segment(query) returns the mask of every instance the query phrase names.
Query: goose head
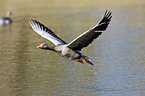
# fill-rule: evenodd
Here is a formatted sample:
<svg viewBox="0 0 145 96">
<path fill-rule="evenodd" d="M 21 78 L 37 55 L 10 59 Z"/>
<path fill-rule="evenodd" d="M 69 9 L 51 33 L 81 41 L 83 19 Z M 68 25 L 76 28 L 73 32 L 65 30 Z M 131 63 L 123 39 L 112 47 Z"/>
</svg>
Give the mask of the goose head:
<svg viewBox="0 0 145 96">
<path fill-rule="evenodd" d="M 54 50 L 54 47 L 51 47 L 46 44 L 47 43 L 43 43 L 38 46 L 36 47 L 38 48 L 48 50 Z"/>
<path fill-rule="evenodd" d="M 43 43 L 38 46 L 36 47 L 38 48 L 45 49 L 49 47 L 46 43 Z"/>
<path fill-rule="evenodd" d="M 13 15 L 13 12 L 9 11 L 6 13 L 7 18 L 8 17 L 12 17 L 10 16 Z"/>
</svg>

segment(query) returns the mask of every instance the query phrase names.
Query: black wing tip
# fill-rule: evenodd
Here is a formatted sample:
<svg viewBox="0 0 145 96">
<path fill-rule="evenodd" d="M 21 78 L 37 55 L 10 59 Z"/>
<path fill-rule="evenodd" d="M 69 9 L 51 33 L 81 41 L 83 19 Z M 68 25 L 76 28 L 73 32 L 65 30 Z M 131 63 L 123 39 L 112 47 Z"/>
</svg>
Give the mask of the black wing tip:
<svg viewBox="0 0 145 96">
<path fill-rule="evenodd" d="M 38 20 L 31 19 L 28 21 L 36 21 Z"/>
<path fill-rule="evenodd" d="M 31 19 L 30 18 L 29 22 L 31 26 L 34 25 L 40 24 L 39 25 L 41 24 L 36 22 L 38 21 Z"/>
<path fill-rule="evenodd" d="M 110 20 L 111 20 L 112 16 L 112 12 L 107 10 L 107 8 L 104 15 L 104 17 L 105 17 Z"/>
<path fill-rule="evenodd" d="M 36 20 L 30 19 L 29 21 L 31 25 L 32 26 L 36 26 L 38 30 L 39 29 L 40 29 L 48 33 L 57 38 L 59 37 L 55 34 L 54 33 L 51 29 L 48 28 L 43 24 Z"/>
<path fill-rule="evenodd" d="M 29 22 L 31 24 L 33 20 L 34 19 L 30 19 Z"/>
<path fill-rule="evenodd" d="M 30 22 L 35 22 L 37 20 L 30 19 L 29 22 L 32 23 Z"/>
<path fill-rule="evenodd" d="M 36 23 L 40 25 L 42 24 L 38 21 L 33 19 L 30 19 L 29 21 L 30 23 L 34 22 L 32 23 Z"/>
<path fill-rule="evenodd" d="M 33 24 L 37 26 L 40 26 L 40 29 L 42 27 L 46 27 L 47 29 L 47 27 L 43 25 L 43 24 L 36 20 L 32 19 L 29 20 L 30 24 Z"/>
<path fill-rule="evenodd" d="M 39 21 L 32 19 L 29 20 L 29 21 L 32 28 L 34 29 L 38 29 L 48 32 L 46 31 L 50 31 L 50 29 L 49 29 L 41 23 Z"/>
</svg>

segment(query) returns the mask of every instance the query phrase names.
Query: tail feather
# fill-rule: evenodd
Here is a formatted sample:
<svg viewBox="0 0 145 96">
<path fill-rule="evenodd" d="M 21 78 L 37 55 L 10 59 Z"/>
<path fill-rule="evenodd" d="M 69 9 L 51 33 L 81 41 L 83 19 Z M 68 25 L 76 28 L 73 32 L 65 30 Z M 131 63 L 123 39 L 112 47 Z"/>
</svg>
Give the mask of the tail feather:
<svg viewBox="0 0 145 96">
<path fill-rule="evenodd" d="M 84 58 L 85 62 L 93 66 L 94 65 L 87 56 L 82 57 Z"/>
</svg>

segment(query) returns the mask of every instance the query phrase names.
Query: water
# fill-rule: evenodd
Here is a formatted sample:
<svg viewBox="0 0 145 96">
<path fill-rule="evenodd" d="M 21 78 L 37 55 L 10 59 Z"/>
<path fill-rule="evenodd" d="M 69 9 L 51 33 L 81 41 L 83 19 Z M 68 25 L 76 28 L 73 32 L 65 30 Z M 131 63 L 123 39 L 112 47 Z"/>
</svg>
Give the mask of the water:
<svg viewBox="0 0 145 96">
<path fill-rule="evenodd" d="M 59 1 L 55 0 L 44 1 L 40 0 L 28 0 L 30 1 L 22 0 L 16 0 L 12 2 L 11 0 L 0 0 L 1 2 L 0 4 L 2 8 L 0 10 L 1 14 L 0 16 L 4 16 L 5 13 L 8 9 L 14 12 L 13 18 L 14 22 L 12 25 L 6 26 L 0 26 L 0 92 L 0 96 L 144 96 L 145 92 L 145 50 L 144 38 L 145 34 L 144 32 L 145 28 L 145 18 L 144 20 L 145 14 L 144 12 L 145 8 L 145 0 L 135 1 L 128 0 L 128 2 L 124 1 L 121 2 L 112 0 L 109 3 L 104 0 L 99 1 L 97 0 L 92 0 L 92 2 L 85 0 L 81 1 L 75 0 L 72 1 L 64 0 Z M 53 44 L 41 37 L 33 31 L 29 24 L 28 20 L 32 18 L 37 20 L 41 22 L 50 28 L 62 38 L 66 41 L 69 42 L 77 36 L 88 29 L 99 21 L 103 15 L 106 9 L 110 9 L 113 13 L 113 17 L 110 25 L 103 35 L 89 46 L 82 51 L 85 55 L 90 55 L 93 57 L 93 61 L 95 65 L 93 67 L 89 65 L 85 64 L 83 65 L 76 62 L 65 59 L 52 52 L 42 50 L 36 48 L 39 44 L 44 42 L 50 45 Z"/>
</svg>

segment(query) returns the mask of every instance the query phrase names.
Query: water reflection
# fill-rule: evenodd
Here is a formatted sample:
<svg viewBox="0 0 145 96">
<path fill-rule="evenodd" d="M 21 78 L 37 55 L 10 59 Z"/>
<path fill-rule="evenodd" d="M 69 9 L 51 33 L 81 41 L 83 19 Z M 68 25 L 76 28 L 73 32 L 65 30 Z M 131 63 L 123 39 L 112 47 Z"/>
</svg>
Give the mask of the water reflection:
<svg viewBox="0 0 145 96">
<path fill-rule="evenodd" d="M 119 5 L 116 1 L 117 6 L 110 4 L 110 3 L 105 5 L 113 11 L 113 18 L 111 23 L 107 31 L 97 40 L 93 44 L 87 48 L 83 50 L 83 53 L 93 56 L 94 67 L 87 65 L 82 65 L 75 62 L 71 62 L 68 60 L 63 58 L 52 52 L 43 51 L 36 48 L 36 46 L 43 42 L 50 44 L 51 43 L 34 33 L 29 24 L 28 19 L 32 18 L 37 19 L 42 22 L 50 28 L 54 30 L 57 34 L 65 40 L 69 42 L 78 35 L 87 30 L 92 25 L 99 21 L 106 7 L 102 7 L 98 3 L 98 1 L 94 1 L 98 6 L 89 2 L 86 0 L 79 7 L 79 3 L 76 4 L 75 1 L 67 2 L 63 4 L 54 0 L 47 3 L 35 0 L 36 4 L 33 4 L 32 0 L 26 2 L 23 0 L 20 2 L 16 0 L 15 2 L 9 3 L 4 0 L 1 4 L 5 10 L 0 9 L 4 14 L 10 7 L 14 12 L 14 23 L 9 26 L 0 26 L 0 61 L 1 59 L 0 66 L 1 67 L 0 74 L 0 94 L 3 96 L 9 95 L 14 96 L 33 96 L 37 95 L 50 96 L 62 96 L 66 95 L 87 96 L 92 96 L 101 95 L 110 96 L 114 95 L 143 96 L 144 94 L 144 82 L 145 78 L 144 73 L 145 54 L 144 49 L 144 20 L 145 15 L 143 12 L 144 6 L 144 1 L 140 4 L 136 3 L 136 8 L 134 8 L 134 3 L 128 3 L 128 6 L 124 5 Z"/>
</svg>

